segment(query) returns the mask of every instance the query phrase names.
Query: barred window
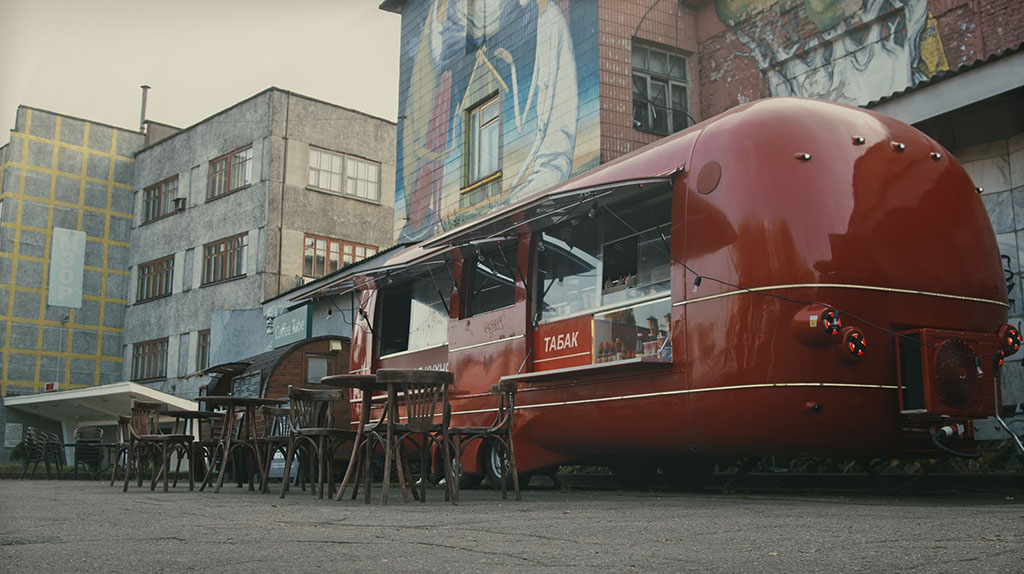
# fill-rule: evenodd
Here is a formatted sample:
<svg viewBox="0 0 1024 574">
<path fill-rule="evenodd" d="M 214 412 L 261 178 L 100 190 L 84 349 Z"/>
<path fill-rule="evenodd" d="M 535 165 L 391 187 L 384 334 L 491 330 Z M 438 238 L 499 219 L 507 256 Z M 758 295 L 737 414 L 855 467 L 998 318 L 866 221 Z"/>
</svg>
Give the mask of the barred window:
<svg viewBox="0 0 1024 574">
<path fill-rule="evenodd" d="M 178 181 L 178 177 L 175 176 L 144 189 L 144 217 L 143 222 L 151 221 L 166 216 L 174 212 L 173 201 L 177 197 Z"/>
<path fill-rule="evenodd" d="M 214 283 L 246 275 L 246 261 L 248 241 L 248 234 L 244 233 L 239 235 L 217 241 L 204 245 L 204 261 L 202 285 Z"/>
<path fill-rule="evenodd" d="M 319 149 L 311 148 L 309 158 L 309 186 L 322 190 L 341 193 L 373 201 L 380 201 L 380 163 Z"/>
<path fill-rule="evenodd" d="M 174 260 L 174 255 L 138 265 L 137 303 L 168 295 L 172 292 Z"/>
<path fill-rule="evenodd" d="M 208 198 L 212 199 L 238 190 L 252 183 L 252 164 L 253 154 L 252 147 L 249 146 L 210 161 Z"/>
<path fill-rule="evenodd" d="M 133 344 L 132 369 L 132 381 L 142 381 L 166 378 L 168 338 L 141 342 Z"/>
<path fill-rule="evenodd" d="M 304 251 L 303 276 L 317 278 L 336 271 L 345 265 L 367 258 L 377 253 L 377 248 L 371 246 L 358 244 L 306 234 L 304 238 Z"/>
<path fill-rule="evenodd" d="M 206 329 L 198 332 L 197 341 L 196 366 L 196 371 L 200 371 L 207 368 L 209 364 L 210 336 L 210 330 Z"/>
<path fill-rule="evenodd" d="M 688 98 L 687 59 L 681 55 L 634 43 L 632 50 L 632 80 L 634 128 L 641 130 L 666 135 L 684 129 L 689 125 Z"/>
</svg>

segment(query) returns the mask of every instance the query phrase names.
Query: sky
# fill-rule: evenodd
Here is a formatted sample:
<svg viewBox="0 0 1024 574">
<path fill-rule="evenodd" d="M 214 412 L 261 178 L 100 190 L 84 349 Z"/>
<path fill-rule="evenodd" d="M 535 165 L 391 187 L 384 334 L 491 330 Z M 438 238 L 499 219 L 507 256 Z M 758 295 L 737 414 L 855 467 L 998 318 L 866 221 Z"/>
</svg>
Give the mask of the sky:
<svg viewBox="0 0 1024 574">
<path fill-rule="evenodd" d="M 19 104 L 128 129 L 139 129 L 142 84 L 150 85 L 146 119 L 184 128 L 273 86 L 393 121 L 397 118 L 400 16 L 379 10 L 379 0 L 0 0 L 0 137 L 0 146 L 8 142 Z"/>
</svg>

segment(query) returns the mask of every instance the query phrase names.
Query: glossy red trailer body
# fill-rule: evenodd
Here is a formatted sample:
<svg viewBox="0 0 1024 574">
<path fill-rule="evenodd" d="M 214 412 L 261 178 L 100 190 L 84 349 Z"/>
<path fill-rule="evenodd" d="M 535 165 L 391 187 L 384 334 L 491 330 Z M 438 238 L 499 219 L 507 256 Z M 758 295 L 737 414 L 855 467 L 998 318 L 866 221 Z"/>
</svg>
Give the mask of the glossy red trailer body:
<svg viewBox="0 0 1024 574">
<path fill-rule="evenodd" d="M 495 405 L 487 390 L 503 376 L 519 380 L 514 438 L 519 469 L 524 472 L 590 456 L 630 454 L 787 455 L 808 454 L 877 456 L 934 450 L 926 432 L 943 417 L 941 412 L 902 414 L 896 333 L 935 329 L 963 332 L 985 360 L 981 375 L 968 373 L 987 404 L 977 404 L 977 414 L 994 413 L 993 370 L 989 353 L 1007 316 L 1007 296 L 997 245 L 987 214 L 967 173 L 946 150 L 920 132 L 893 119 L 857 108 L 813 100 L 778 98 L 746 104 L 581 175 L 542 194 L 433 239 L 402 256 L 411 261 L 433 250 L 447 251 L 454 278 L 463 277 L 463 245 L 472 240 L 513 234 L 519 244 L 518 269 L 532 270 L 545 207 L 575 193 L 613 203 L 618 188 L 641 195 L 646 186 L 671 185 L 671 360 L 650 356 L 598 362 L 596 345 L 579 316 L 562 323 L 535 324 L 527 277 L 517 276 L 515 305 L 467 318 L 457 288 L 451 295 L 447 345 L 380 358 L 370 328 L 354 330 L 352 369 L 370 371 L 383 367 L 444 368 L 454 372 L 453 425 L 486 424 Z M 851 356 L 844 341 L 812 339 L 818 315 L 828 307 L 838 310 L 844 328 L 857 327 L 868 344 L 862 357 Z M 376 285 L 371 278 L 363 284 L 362 307 L 375 323 Z M 469 473 L 480 469 L 473 451 L 464 462 Z"/>
</svg>

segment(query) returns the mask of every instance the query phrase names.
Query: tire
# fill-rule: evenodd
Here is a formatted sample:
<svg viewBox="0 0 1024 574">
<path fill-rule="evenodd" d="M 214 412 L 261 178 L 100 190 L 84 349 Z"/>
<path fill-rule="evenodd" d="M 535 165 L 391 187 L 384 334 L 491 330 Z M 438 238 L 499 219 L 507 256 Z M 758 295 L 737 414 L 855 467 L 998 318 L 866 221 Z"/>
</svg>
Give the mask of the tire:
<svg viewBox="0 0 1024 574">
<path fill-rule="evenodd" d="M 658 476 L 658 464 L 649 458 L 630 457 L 610 465 L 609 468 L 621 488 L 628 490 L 648 490 L 657 484 Z"/>
<path fill-rule="evenodd" d="M 491 485 L 496 489 L 500 489 L 503 476 L 506 474 L 507 468 L 496 444 L 492 442 L 488 442 L 484 450 L 483 457 L 484 474 Z M 519 473 L 518 477 L 520 489 L 526 488 L 530 481 L 531 475 L 524 473 Z M 506 490 L 511 490 L 514 486 L 512 481 L 508 480 L 505 485 Z"/>
<path fill-rule="evenodd" d="M 458 487 L 460 490 L 467 489 L 474 489 L 479 487 L 483 480 L 484 476 L 481 474 L 461 473 L 458 477 Z M 452 465 L 453 472 L 457 472 L 461 465 L 458 465 L 458 461 L 453 458 Z"/>
<path fill-rule="evenodd" d="M 671 489 L 678 491 L 698 491 L 710 482 L 715 468 L 715 463 L 712 457 L 700 455 L 679 455 L 664 458 L 661 462 L 661 468 Z"/>
</svg>

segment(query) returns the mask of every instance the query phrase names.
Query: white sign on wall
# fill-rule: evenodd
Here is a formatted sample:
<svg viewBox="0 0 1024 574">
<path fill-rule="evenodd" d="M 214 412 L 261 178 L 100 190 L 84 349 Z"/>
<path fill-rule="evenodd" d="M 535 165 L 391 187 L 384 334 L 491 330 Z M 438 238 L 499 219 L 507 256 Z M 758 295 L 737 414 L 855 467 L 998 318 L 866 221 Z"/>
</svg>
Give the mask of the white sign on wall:
<svg viewBox="0 0 1024 574">
<path fill-rule="evenodd" d="M 82 308 L 82 295 L 86 238 L 86 232 L 60 228 L 54 228 L 52 237 L 49 273 L 48 295 L 47 304 L 51 306 L 77 308 Z"/>
</svg>

